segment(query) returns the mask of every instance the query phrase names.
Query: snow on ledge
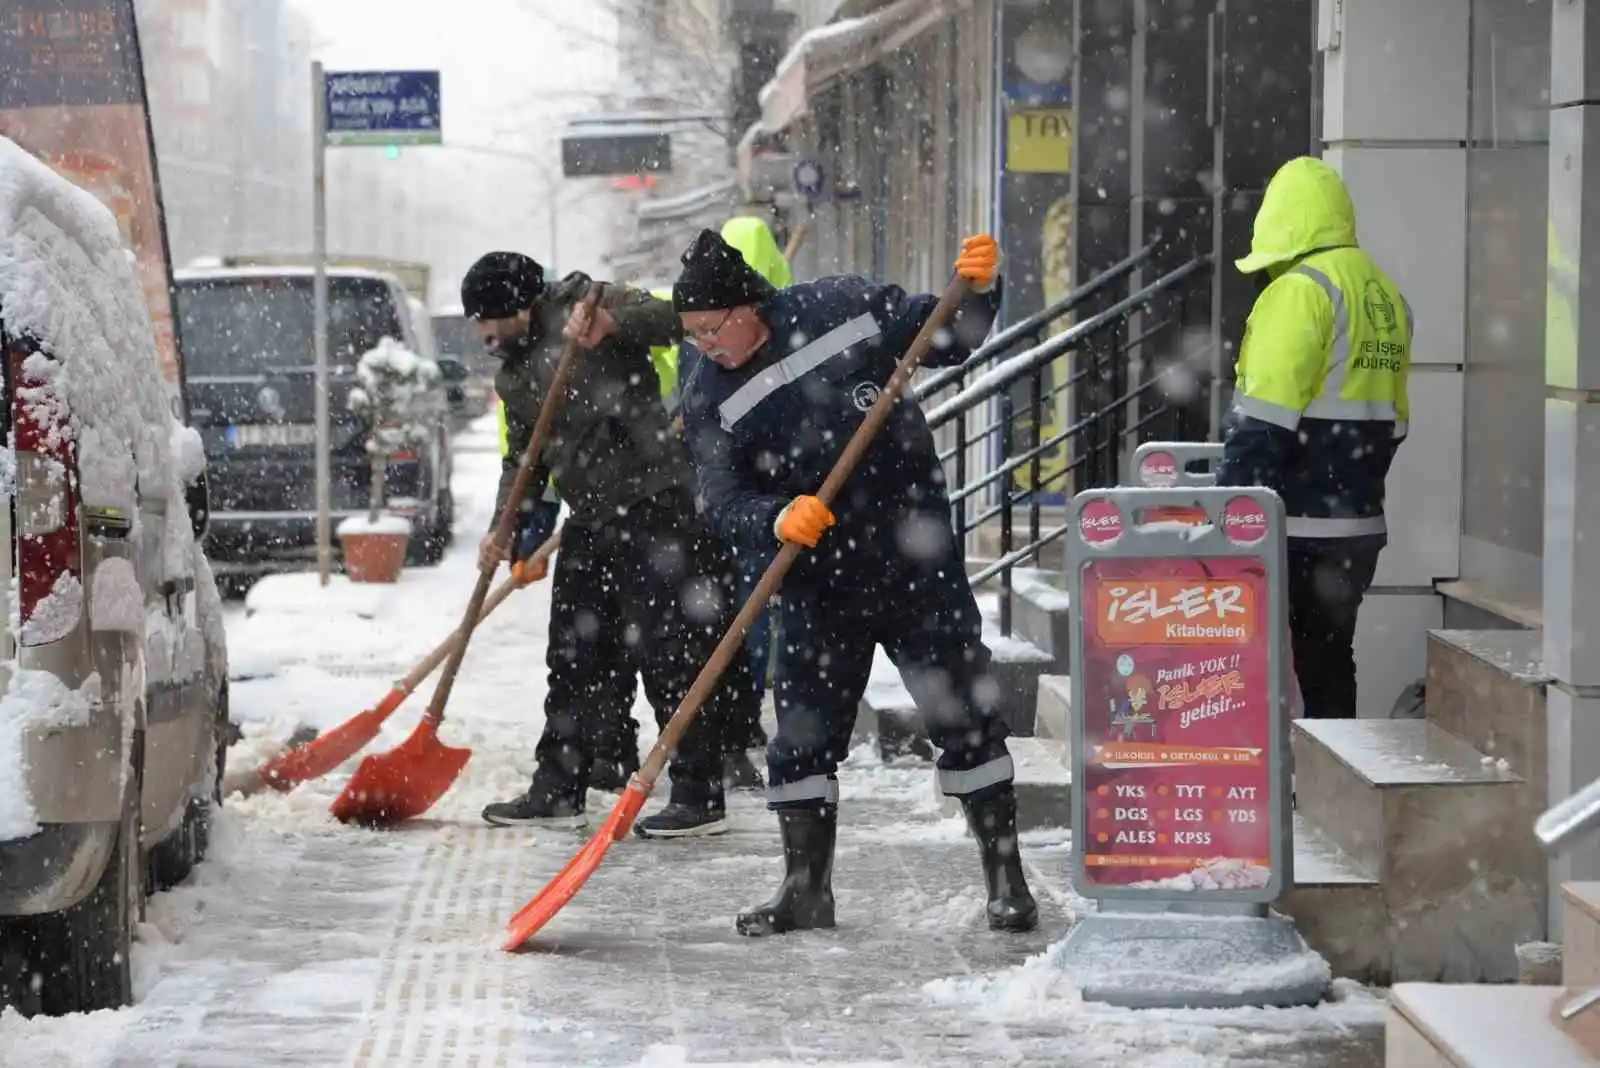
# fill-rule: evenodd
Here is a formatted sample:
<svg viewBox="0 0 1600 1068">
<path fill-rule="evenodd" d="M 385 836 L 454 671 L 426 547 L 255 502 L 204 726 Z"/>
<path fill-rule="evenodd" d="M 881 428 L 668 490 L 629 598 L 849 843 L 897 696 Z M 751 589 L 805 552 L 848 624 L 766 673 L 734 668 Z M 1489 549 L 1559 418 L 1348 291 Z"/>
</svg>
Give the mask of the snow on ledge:
<svg viewBox="0 0 1600 1068">
<path fill-rule="evenodd" d="M 350 516 L 341 521 L 335 533 L 341 538 L 350 535 L 371 534 L 394 535 L 410 535 L 412 528 L 410 521 L 404 517 L 390 514 L 381 514 L 374 523 L 367 515 Z"/>
</svg>

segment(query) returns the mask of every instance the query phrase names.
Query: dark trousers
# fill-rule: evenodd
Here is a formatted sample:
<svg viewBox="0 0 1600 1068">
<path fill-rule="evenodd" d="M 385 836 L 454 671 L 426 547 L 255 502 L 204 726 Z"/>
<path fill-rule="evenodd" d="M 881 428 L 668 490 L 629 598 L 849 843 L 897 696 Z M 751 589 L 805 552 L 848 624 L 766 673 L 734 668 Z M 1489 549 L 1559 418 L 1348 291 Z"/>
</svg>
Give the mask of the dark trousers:
<svg viewBox="0 0 1600 1068">
<path fill-rule="evenodd" d="M 538 746 L 539 773 L 552 788 L 576 795 L 584 788 L 601 731 L 616 731 L 615 716 L 629 714 L 634 672 L 641 676 L 659 725 L 665 726 L 727 628 L 735 611 L 735 573 L 729 552 L 701 528 L 689 493 L 667 493 L 636 505 L 598 529 L 568 524 L 554 570 L 548 657 L 549 678 L 545 729 Z M 748 667 L 742 657 L 734 659 L 671 757 L 672 800 L 700 805 L 721 795 L 721 739 L 729 724 L 759 715 Z M 617 700 L 626 691 L 627 704 Z"/>
<path fill-rule="evenodd" d="M 945 554 L 928 561 L 897 559 L 871 578 L 820 583 L 813 574 L 782 589 L 776 693 L 777 735 L 768 746 L 769 804 L 774 809 L 815 807 L 838 802 L 837 765 L 847 754 L 854 721 L 869 678 L 875 647 L 881 644 L 896 664 L 940 753 L 937 763 L 940 787 L 948 795 L 965 796 L 1012 779 L 1012 762 L 1004 740 L 1010 731 L 998 713 L 999 687 L 989 672 L 990 652 L 981 640 L 981 616 L 957 555 Z"/>
<path fill-rule="evenodd" d="M 1353 647 L 1359 606 L 1375 575 L 1378 557 L 1387 539 L 1382 535 L 1341 539 L 1290 539 L 1288 551 L 1288 594 L 1294 667 L 1306 718 L 1355 718 L 1358 711 Z"/>
<path fill-rule="evenodd" d="M 598 655 L 613 657 L 614 670 L 602 674 L 594 712 L 594 760 L 635 770 L 638 765 L 637 727 L 631 712 L 638 685 L 635 673 L 620 642 L 597 642 Z M 725 753 L 738 753 L 766 746 L 767 740 L 759 715 L 768 680 L 777 608 L 776 601 L 761 614 L 746 635 L 744 647 L 755 700 L 730 702 L 729 719 L 723 723 L 721 746 Z M 736 614 L 755 587 L 771 558 L 750 562 L 748 557 L 740 556 L 737 597 L 729 617 Z"/>
<path fill-rule="evenodd" d="M 758 702 L 764 697 L 771 671 L 773 655 L 773 640 L 777 631 L 778 605 L 776 599 L 767 605 L 745 636 L 745 652 L 751 666 Z M 742 604 L 753 592 L 772 560 L 772 556 L 755 556 L 741 552 L 739 560 L 739 594 Z M 758 721 L 752 735 L 753 740 L 744 748 L 752 748 L 766 743 Z"/>
</svg>

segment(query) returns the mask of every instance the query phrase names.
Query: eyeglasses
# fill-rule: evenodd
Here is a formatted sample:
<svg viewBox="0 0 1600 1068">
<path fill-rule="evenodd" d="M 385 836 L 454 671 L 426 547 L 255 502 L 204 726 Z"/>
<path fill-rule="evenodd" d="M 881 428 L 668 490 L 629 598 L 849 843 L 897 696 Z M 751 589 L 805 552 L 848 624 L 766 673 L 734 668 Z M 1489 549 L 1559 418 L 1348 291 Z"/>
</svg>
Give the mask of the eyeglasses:
<svg viewBox="0 0 1600 1068">
<path fill-rule="evenodd" d="M 709 342 L 715 339 L 737 309 L 730 308 L 714 328 L 707 330 L 692 330 L 686 331 L 686 336 L 689 340 L 699 342 Z"/>
</svg>

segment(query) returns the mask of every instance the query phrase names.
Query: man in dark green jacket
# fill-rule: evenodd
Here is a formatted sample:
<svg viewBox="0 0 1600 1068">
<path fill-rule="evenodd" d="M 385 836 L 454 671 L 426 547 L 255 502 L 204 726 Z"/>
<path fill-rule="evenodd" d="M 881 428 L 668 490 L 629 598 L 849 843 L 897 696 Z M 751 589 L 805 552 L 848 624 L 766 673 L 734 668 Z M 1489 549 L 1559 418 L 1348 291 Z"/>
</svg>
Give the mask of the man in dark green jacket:
<svg viewBox="0 0 1600 1068">
<path fill-rule="evenodd" d="M 682 336 L 673 307 L 636 290 L 610 286 L 592 317 L 577 305 L 593 282 L 579 273 L 547 286 L 538 263 L 521 254 L 498 252 L 481 257 L 462 282 L 462 304 L 489 350 L 503 360 L 494 385 L 506 408 L 508 445 L 496 504 L 504 505 L 568 335 L 582 346 L 561 407 L 520 507 L 523 525 L 548 521 L 550 511 L 536 506 L 552 476 L 572 511 L 556 559 L 549 634 L 546 721 L 532 784 L 523 796 L 486 807 L 483 818 L 496 825 L 584 823 L 585 791 L 594 754 L 595 714 L 616 686 L 609 676 L 621 664 L 639 672 L 660 725 L 670 718 L 736 613 L 735 571 L 729 550 L 705 531 L 696 515 L 692 473 L 682 446 L 671 432 L 648 349 Z M 671 759 L 672 790 L 667 808 L 635 825 L 645 838 L 718 834 L 726 829 L 720 746 L 723 727 L 755 694 L 747 663 L 737 657 Z M 480 564 L 493 567 L 507 557 L 488 534 L 480 547 Z M 523 529 L 514 545 L 535 545 L 550 531 Z"/>
</svg>

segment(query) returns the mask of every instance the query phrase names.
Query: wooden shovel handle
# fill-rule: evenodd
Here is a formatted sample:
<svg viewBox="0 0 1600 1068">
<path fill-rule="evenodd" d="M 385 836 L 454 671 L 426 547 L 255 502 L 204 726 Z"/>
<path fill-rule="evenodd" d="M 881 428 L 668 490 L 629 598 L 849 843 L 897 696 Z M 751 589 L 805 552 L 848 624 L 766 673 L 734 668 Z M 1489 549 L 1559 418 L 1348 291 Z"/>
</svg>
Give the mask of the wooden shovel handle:
<svg viewBox="0 0 1600 1068">
<path fill-rule="evenodd" d="M 439 667 L 463 638 L 461 631 L 456 629 L 408 674 L 393 686 L 395 690 L 408 696 Z M 514 577 L 508 577 L 488 596 L 477 617 L 479 623 L 490 616 L 509 596 L 524 585 Z M 544 542 L 528 561 L 532 564 L 543 563 L 559 549 L 560 533 L 558 532 Z"/>
<path fill-rule="evenodd" d="M 783 253 L 785 260 L 792 263 L 794 257 L 803 245 L 808 232 L 809 224 L 803 220 L 793 230 Z"/>
<path fill-rule="evenodd" d="M 718 682 L 721 675 L 741 649 L 744 634 L 779 587 L 786 574 L 803 549 L 798 543 L 785 542 L 770 564 L 676 710 L 637 773 L 648 790 L 666 766 L 670 754 Z M 903 356 L 871 410 L 851 438 L 817 494 L 824 504 L 831 504 L 880 431 L 931 346 L 934 335 L 946 325 L 968 293 L 968 281 L 958 277 L 953 280 Z"/>
<path fill-rule="evenodd" d="M 511 490 L 502 508 L 495 534 L 495 543 L 503 547 L 509 545 L 530 478 L 565 396 L 578 350 L 577 339 L 568 339 L 540 408 L 526 447 L 523 451 Z M 486 599 L 497 565 L 482 568 L 458 630 L 460 641 L 451 650 L 442 675 L 422 720 L 437 725 L 443 721 L 445 708 L 457 674 Z M 591 315 L 602 296 L 604 283 L 592 282 L 581 303 Z"/>
</svg>

